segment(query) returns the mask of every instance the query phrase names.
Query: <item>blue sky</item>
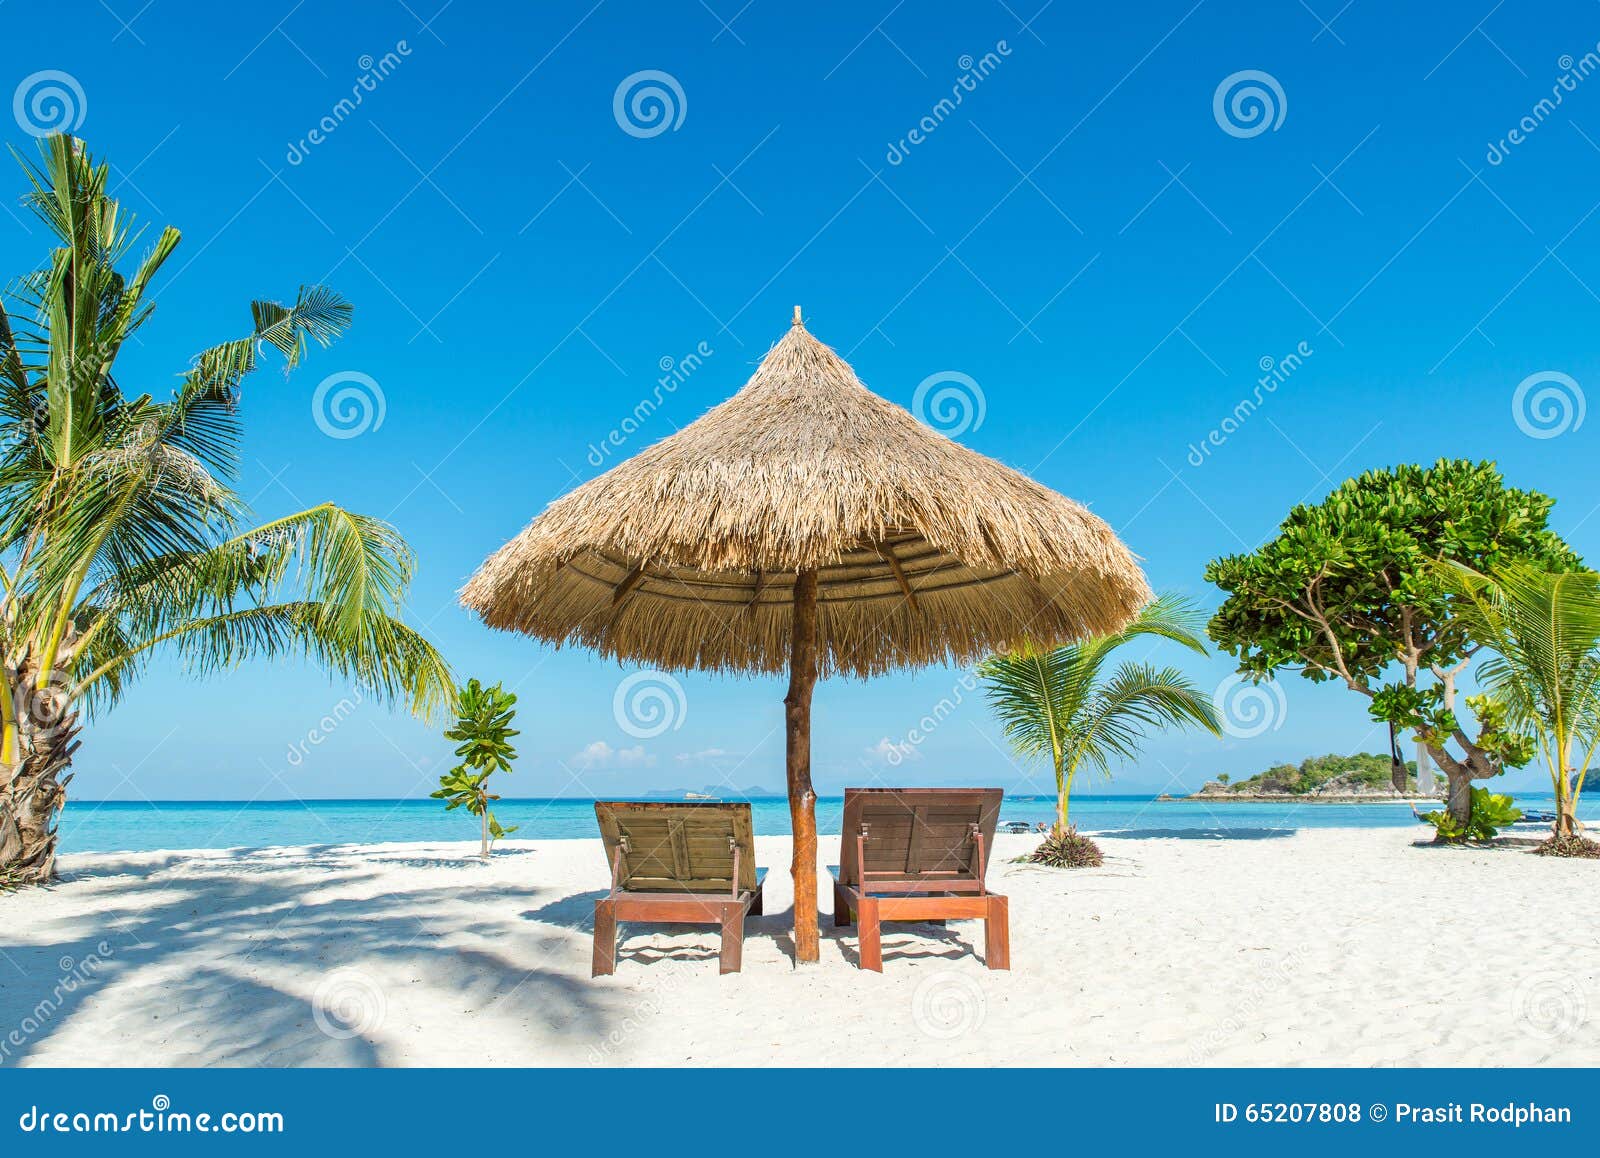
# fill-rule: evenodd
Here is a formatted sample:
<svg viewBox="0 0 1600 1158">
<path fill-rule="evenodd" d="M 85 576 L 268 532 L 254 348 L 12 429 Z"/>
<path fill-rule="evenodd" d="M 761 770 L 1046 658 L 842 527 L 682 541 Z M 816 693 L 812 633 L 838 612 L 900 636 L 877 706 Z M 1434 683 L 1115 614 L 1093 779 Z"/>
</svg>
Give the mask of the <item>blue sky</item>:
<svg viewBox="0 0 1600 1158">
<path fill-rule="evenodd" d="M 264 517 L 327 499 L 393 520 L 421 557 L 411 611 L 461 672 L 508 683 L 521 695 L 522 760 L 502 791 L 516 795 L 600 794 L 699 784 L 782 785 L 781 682 L 683 676 L 672 728 L 644 739 L 621 728 L 612 701 L 629 669 L 484 630 L 453 599 L 473 567 L 559 494 L 597 473 L 590 454 L 655 388 L 665 360 L 711 351 L 618 453 L 629 454 L 691 420 L 741 386 L 801 302 L 813 333 L 845 354 L 871 388 L 905 406 L 930 374 L 961 373 L 982 393 L 984 418 L 960 439 L 1091 505 L 1143 556 L 1153 585 L 1216 603 L 1200 579 L 1207 559 L 1259 544 L 1293 505 L 1364 469 L 1449 455 L 1497 459 L 1511 481 L 1556 495 L 1555 525 L 1587 556 L 1600 548 L 1593 424 L 1516 422 L 1512 398 L 1530 374 L 1560 373 L 1568 397 L 1600 380 L 1600 77 L 1582 76 L 1600 35 L 1594 4 L 1154 3 L 1105 9 L 1031 0 L 953 4 L 602 3 L 494 5 L 434 0 L 218 5 L 170 0 L 5 5 L 11 144 L 31 150 L 37 91 L 56 87 L 129 208 L 186 236 L 158 293 L 159 312 L 120 370 L 125 386 L 163 392 L 196 349 L 242 332 L 250 299 L 325 281 L 357 304 L 353 331 L 287 381 L 271 370 L 248 383 L 245 490 Z M 368 702 L 320 723 L 351 690 L 296 666 L 259 665 L 202 685 L 162 665 L 86 738 L 74 791 L 85 799 L 422 795 L 449 753 L 435 732 Z M 939 670 L 818 687 L 813 766 L 824 791 L 866 778 L 1024 784 L 972 694 L 896 769 L 880 755 L 959 685 L 960 672 Z M 1356 696 L 1294 678 L 1260 735 L 1157 738 L 1116 790 L 1159 792 L 1320 752 L 1382 748 Z M 367 376 L 382 398 L 382 418 L 351 438 L 326 435 L 312 405 L 320 382 L 342 372 Z M 6 198 L 0 258 L 11 273 L 38 263 L 45 238 Z M 1226 78 L 1265 72 L 1274 128 L 1229 117 Z M 629 119 L 626 78 L 665 73 L 672 127 Z M 1221 429 L 1266 364 L 1303 348 L 1301 363 L 1236 430 Z M 1216 688 L 1232 665 L 1157 651 Z"/>
</svg>

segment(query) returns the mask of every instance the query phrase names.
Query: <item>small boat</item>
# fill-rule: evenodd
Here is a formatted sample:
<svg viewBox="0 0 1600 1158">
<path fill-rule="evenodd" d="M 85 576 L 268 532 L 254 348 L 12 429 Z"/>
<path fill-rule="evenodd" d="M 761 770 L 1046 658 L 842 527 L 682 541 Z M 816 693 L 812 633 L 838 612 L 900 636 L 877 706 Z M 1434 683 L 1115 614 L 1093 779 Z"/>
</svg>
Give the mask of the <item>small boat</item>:
<svg viewBox="0 0 1600 1158">
<path fill-rule="evenodd" d="M 1031 831 L 1033 826 L 1028 822 L 1017 820 L 1000 822 L 999 828 L 1001 831 L 1014 834 L 1024 834 Z"/>
</svg>

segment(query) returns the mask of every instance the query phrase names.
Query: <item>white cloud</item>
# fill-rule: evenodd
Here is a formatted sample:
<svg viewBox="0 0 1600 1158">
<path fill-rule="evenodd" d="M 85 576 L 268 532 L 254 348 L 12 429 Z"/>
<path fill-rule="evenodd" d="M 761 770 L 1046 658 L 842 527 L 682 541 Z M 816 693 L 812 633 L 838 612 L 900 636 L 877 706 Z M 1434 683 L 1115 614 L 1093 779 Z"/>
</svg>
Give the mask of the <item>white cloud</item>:
<svg viewBox="0 0 1600 1158">
<path fill-rule="evenodd" d="M 641 744 L 630 748 L 616 749 L 603 740 L 596 740 L 585 747 L 571 757 L 571 764 L 582 770 L 614 768 L 650 767 L 656 764 L 655 756 L 647 753 Z"/>
<path fill-rule="evenodd" d="M 690 753 L 679 753 L 674 759 L 681 764 L 696 764 L 719 761 L 731 755 L 726 750 L 719 748 L 710 748 Z"/>
<path fill-rule="evenodd" d="M 889 766 L 897 766 L 903 763 L 920 760 L 920 754 L 915 747 L 905 741 L 895 741 L 883 736 L 877 744 L 867 747 L 864 751 L 869 758 Z"/>
</svg>

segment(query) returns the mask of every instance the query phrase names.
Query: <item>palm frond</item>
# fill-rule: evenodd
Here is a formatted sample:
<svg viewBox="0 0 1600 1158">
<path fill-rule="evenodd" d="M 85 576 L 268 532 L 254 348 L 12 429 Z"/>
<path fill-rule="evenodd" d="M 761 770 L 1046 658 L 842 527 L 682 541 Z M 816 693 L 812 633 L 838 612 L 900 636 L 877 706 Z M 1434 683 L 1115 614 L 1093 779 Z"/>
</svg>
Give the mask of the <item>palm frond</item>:
<svg viewBox="0 0 1600 1158">
<path fill-rule="evenodd" d="M 421 635 L 398 620 L 374 611 L 364 612 L 354 625 L 337 621 L 321 603 L 295 602 L 243 609 L 189 620 L 161 635 L 139 642 L 86 675 L 84 686 L 92 694 L 103 679 L 125 678 L 163 648 L 170 649 L 192 675 L 209 676 L 232 670 L 248 660 L 298 658 L 359 684 L 377 699 L 404 705 L 422 718 L 437 719 L 453 700 L 453 675 L 443 658 Z"/>
<path fill-rule="evenodd" d="M 12 282 L 0 311 L 0 556 L 4 556 L 0 638 L 10 663 L 23 656 L 48 679 L 65 669 L 90 711 L 105 710 L 156 655 L 172 654 L 199 675 L 223 671 L 253 657 L 302 657 L 424 714 L 448 704 L 454 691 L 445 661 L 403 618 L 404 600 L 416 566 L 412 551 L 389 524 L 324 504 L 252 527 L 234 487 L 240 438 L 239 391 L 270 345 L 294 368 L 312 343 L 325 347 L 348 328 L 352 307 L 330 288 L 301 285 L 292 305 L 254 301 L 250 333 L 205 349 L 194 359 L 168 402 L 122 392 L 112 368 L 127 339 L 153 315 L 152 286 L 180 239 L 176 230 L 163 229 L 126 276 L 117 266 L 140 242 L 139 225 L 108 193 L 109 168 L 92 160 L 80 142 L 61 136 L 44 139 L 38 163 L 23 162 L 31 189 L 26 200 L 55 236 L 47 265 Z"/>
<path fill-rule="evenodd" d="M 1124 630 L 1048 651 L 1032 651 L 992 658 L 979 667 L 990 704 L 1016 754 L 1029 759 L 1052 758 L 1060 770 L 1086 761 L 1107 772 L 1113 758 L 1133 759 L 1147 731 L 1160 727 L 1195 723 L 1218 735 L 1219 727 L 1214 706 L 1179 670 L 1125 662 L 1109 680 L 1102 680 L 1102 669 L 1112 653 L 1141 638 L 1165 639 L 1206 655 L 1199 633 L 1204 615 L 1192 601 L 1169 593 L 1150 602 Z"/>
<path fill-rule="evenodd" d="M 1214 702 L 1176 668 L 1159 668 L 1144 663 L 1128 662 L 1120 665 L 1108 681 L 1098 690 L 1081 715 L 1072 734 L 1072 747 L 1079 760 L 1110 776 L 1115 761 L 1130 761 L 1138 757 L 1141 743 L 1151 732 L 1162 728 L 1195 725 L 1219 736 L 1222 730 Z"/>
<path fill-rule="evenodd" d="M 1588 571 L 1548 573 L 1524 564 L 1508 564 L 1488 576 L 1456 563 L 1441 562 L 1437 570 L 1452 596 L 1452 611 L 1472 637 L 1495 653 L 1479 665 L 1479 686 L 1506 708 L 1508 722 L 1514 729 L 1538 736 L 1552 768 L 1565 770 L 1574 740 L 1591 748 L 1600 726 L 1600 575 Z"/>
<path fill-rule="evenodd" d="M 992 657 L 979 666 L 978 673 L 986 686 L 986 697 L 1015 753 L 1026 759 L 1053 759 L 1061 750 L 1065 734 L 1078 705 L 1068 698 L 1071 667 L 1076 658 L 1069 648 L 1050 651 L 1032 650 L 1014 655 Z"/>
</svg>

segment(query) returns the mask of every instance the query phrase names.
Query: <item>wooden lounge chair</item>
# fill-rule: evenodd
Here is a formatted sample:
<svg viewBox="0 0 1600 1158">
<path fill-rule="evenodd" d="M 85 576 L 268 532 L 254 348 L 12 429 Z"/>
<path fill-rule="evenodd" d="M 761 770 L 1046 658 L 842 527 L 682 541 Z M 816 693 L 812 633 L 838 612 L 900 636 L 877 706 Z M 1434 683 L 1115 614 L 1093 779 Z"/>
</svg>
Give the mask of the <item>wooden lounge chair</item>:
<svg viewBox="0 0 1600 1158">
<path fill-rule="evenodd" d="M 909 789 L 846 789 L 841 833 L 841 864 L 834 867 L 834 925 L 859 924 L 860 968 L 882 972 L 881 921 L 985 920 L 985 962 L 990 969 L 1009 970 L 1008 898 L 988 892 L 983 881 L 1003 794 L 1002 789 Z"/>
<path fill-rule="evenodd" d="M 765 871 L 756 868 L 751 809 L 748 803 L 696 802 L 596 802 L 595 809 L 612 875 L 610 895 L 595 904 L 592 976 L 609 975 L 615 970 L 617 920 L 721 925 L 720 974 L 740 971 L 745 915 L 761 915 Z"/>
</svg>

